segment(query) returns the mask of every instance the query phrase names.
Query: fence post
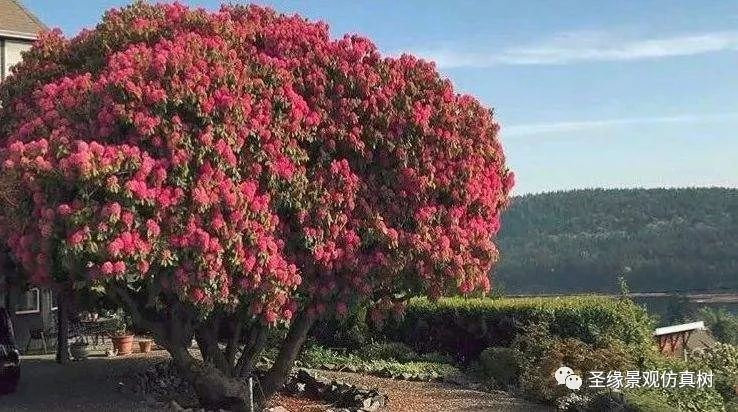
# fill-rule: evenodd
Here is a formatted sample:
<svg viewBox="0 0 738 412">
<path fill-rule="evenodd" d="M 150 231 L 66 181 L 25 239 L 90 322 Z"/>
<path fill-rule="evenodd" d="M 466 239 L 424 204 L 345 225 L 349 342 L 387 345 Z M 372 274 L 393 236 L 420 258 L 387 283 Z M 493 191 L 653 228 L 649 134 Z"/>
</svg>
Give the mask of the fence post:
<svg viewBox="0 0 738 412">
<path fill-rule="evenodd" d="M 249 376 L 248 383 L 249 388 L 248 392 L 249 402 L 249 412 L 255 412 L 254 406 L 253 385 L 253 377 Z"/>
</svg>

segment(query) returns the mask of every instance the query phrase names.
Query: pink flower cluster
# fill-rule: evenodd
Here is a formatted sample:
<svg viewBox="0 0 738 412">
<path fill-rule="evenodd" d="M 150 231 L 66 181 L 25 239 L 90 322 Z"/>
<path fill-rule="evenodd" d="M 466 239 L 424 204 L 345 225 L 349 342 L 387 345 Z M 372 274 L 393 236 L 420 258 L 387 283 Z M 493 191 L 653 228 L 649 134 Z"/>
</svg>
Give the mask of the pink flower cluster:
<svg viewBox="0 0 738 412">
<path fill-rule="evenodd" d="M 34 282 L 47 282 L 61 263 L 50 258 L 57 249 L 89 271 L 68 274 L 73 281 L 130 282 L 146 287 L 153 277 L 167 292 L 204 309 L 245 307 L 268 323 L 290 318 L 298 310 L 345 315 L 352 304 L 363 300 L 374 304 L 373 317 L 402 309 L 394 296 L 411 293 L 443 294 L 451 288 L 464 293 L 490 288 L 489 272 L 498 255 L 493 239 L 514 180 L 507 168 L 491 112 L 471 97 L 456 94 L 449 81 L 441 78 L 432 64 L 407 55 L 384 59 L 370 41 L 355 35 L 331 40 L 327 26 L 259 7 L 226 6 L 214 13 L 178 5 L 137 4 L 108 13 L 98 27 L 68 41 L 57 31 L 44 34 L 9 79 L 0 86 L 0 165 L 21 189 L 23 206 L 2 211 L 2 217 L 20 224 L 1 228 L 13 253 Z"/>
</svg>

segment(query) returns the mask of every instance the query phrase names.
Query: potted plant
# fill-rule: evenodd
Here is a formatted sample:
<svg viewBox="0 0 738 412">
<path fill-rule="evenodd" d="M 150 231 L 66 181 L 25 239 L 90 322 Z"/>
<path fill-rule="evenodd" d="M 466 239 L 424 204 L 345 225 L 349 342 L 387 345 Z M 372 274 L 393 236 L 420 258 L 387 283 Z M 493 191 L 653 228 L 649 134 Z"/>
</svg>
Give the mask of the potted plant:
<svg viewBox="0 0 738 412">
<path fill-rule="evenodd" d="M 89 344 L 84 337 L 78 337 L 69 347 L 70 354 L 74 360 L 83 360 L 90 356 L 89 348 Z"/>
<path fill-rule="evenodd" d="M 153 344 L 153 340 L 152 338 L 148 336 L 144 336 L 143 338 L 138 341 L 141 354 L 142 353 L 147 353 L 151 351 L 152 349 Z"/>
<path fill-rule="evenodd" d="M 124 355 L 128 355 L 132 353 L 133 345 L 133 341 L 134 335 L 128 332 L 127 329 L 126 323 L 121 317 L 117 326 L 116 331 L 111 334 L 111 339 L 115 353 L 119 356 Z"/>
</svg>

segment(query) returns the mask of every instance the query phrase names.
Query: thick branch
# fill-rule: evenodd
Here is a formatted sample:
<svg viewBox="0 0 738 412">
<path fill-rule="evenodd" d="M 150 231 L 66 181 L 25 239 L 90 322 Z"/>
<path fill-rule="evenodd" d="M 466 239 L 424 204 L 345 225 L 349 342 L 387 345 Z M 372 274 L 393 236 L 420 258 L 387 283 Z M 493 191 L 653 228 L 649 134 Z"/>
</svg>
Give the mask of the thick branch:
<svg viewBox="0 0 738 412">
<path fill-rule="evenodd" d="M 111 293 L 115 297 L 128 309 L 127 311 L 136 323 L 142 326 L 157 335 L 164 336 L 164 328 L 162 323 L 153 321 L 143 315 L 136 300 L 129 294 L 126 288 L 114 284 L 110 284 L 106 287 Z"/>
<path fill-rule="evenodd" d="M 194 313 L 190 310 L 176 297 L 171 297 L 169 304 L 169 319 L 167 323 L 169 327 L 168 332 L 168 338 L 173 341 L 178 343 L 185 347 L 189 347 L 192 338 L 194 333 Z"/>
<path fill-rule="evenodd" d="M 297 316 L 291 325 L 286 338 L 282 346 L 275 362 L 264 378 L 261 383 L 263 394 L 263 400 L 268 399 L 276 393 L 284 384 L 296 359 L 309 331 L 315 320 L 314 315 L 310 315 L 307 310 L 303 310 Z"/>
<path fill-rule="evenodd" d="M 235 376 L 245 377 L 251 374 L 265 345 L 267 336 L 267 328 L 260 323 L 257 323 L 251 330 L 248 343 L 244 347 L 235 369 Z"/>
<path fill-rule="evenodd" d="M 226 347 L 225 354 L 226 362 L 230 365 L 234 365 L 235 361 L 236 352 L 240 343 L 243 327 L 244 320 L 240 312 L 233 315 L 234 316 L 230 324 L 232 329 L 230 337 Z"/>
<path fill-rule="evenodd" d="M 204 360 L 212 363 L 217 368 L 227 375 L 231 375 L 232 371 L 232 364 L 228 363 L 225 356 L 218 343 L 218 327 L 220 320 L 220 316 L 214 314 L 208 321 L 201 324 L 197 329 L 195 335 Z"/>
</svg>

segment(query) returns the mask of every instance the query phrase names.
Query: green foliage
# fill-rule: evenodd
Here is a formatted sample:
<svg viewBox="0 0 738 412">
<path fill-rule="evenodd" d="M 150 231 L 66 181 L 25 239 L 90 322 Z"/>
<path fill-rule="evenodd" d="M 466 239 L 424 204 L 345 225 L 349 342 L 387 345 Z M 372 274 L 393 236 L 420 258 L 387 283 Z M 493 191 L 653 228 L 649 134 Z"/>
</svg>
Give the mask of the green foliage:
<svg viewBox="0 0 738 412">
<path fill-rule="evenodd" d="M 517 382 L 518 375 L 520 370 L 514 349 L 499 347 L 491 347 L 484 350 L 480 356 L 479 363 L 483 374 L 487 377 L 493 379 L 496 386 L 506 387 Z"/>
<path fill-rule="evenodd" d="M 581 190 L 514 197 L 503 217 L 503 224 L 498 239 L 502 258 L 495 272 L 495 282 L 504 284 L 507 293 L 533 293 L 618 292 L 618 277 L 626 267 L 631 270 L 625 275 L 629 285 L 634 292 L 700 289 L 738 289 L 738 248 L 734 247 L 738 232 L 738 219 L 734 218 L 738 205 L 738 189 L 705 188 L 701 189 L 651 189 Z"/>
<path fill-rule="evenodd" d="M 706 307 L 700 310 L 700 318 L 705 321 L 712 335 L 719 341 L 727 344 L 738 345 L 738 317 L 723 309 L 719 309 Z"/>
<path fill-rule="evenodd" d="M 668 400 L 661 392 L 655 391 L 639 390 L 641 391 L 632 391 L 624 394 L 624 405 L 623 410 L 626 412 L 678 412 L 678 410 L 668 404 Z"/>
<path fill-rule="evenodd" d="M 412 348 L 405 344 L 397 342 L 385 342 L 383 343 L 374 343 L 370 344 L 361 350 L 360 356 L 366 359 L 373 359 L 396 360 L 402 362 L 411 361 L 419 358 L 418 356 Z"/>
<path fill-rule="evenodd" d="M 399 361 L 394 358 L 398 353 L 376 351 L 374 355 L 383 354 L 392 356 L 385 358 L 374 358 L 368 357 L 369 353 L 360 355 L 348 354 L 342 354 L 335 350 L 318 345 L 310 345 L 305 347 L 298 359 L 297 366 L 316 369 L 338 370 L 363 373 L 396 379 L 425 381 L 442 379 L 460 374 L 458 369 L 449 364 L 429 362 L 417 360 Z"/>
<path fill-rule="evenodd" d="M 512 348 L 515 352 L 520 371 L 518 381 L 520 389 L 528 396 L 535 399 L 549 402 L 567 395 L 570 391 L 566 387 L 557 385 L 554 379 L 554 372 L 562 365 L 568 366 L 581 376 L 585 375 L 587 371 L 600 370 L 624 370 L 637 369 L 640 360 L 638 355 L 626 347 L 622 342 L 612 341 L 603 345 L 597 345 L 589 344 L 575 338 L 562 338 L 551 334 L 545 324 L 535 324 L 527 326 L 524 332 L 519 335 L 513 343 Z"/>
<path fill-rule="evenodd" d="M 689 361 L 693 368 L 703 370 L 711 370 L 714 375 L 714 380 L 715 388 L 726 401 L 735 400 L 736 396 L 735 389 L 738 385 L 738 346 L 726 344 L 717 344 L 716 346 L 702 350 L 693 352 L 689 356 Z"/>
<path fill-rule="evenodd" d="M 680 388 L 666 388 L 652 389 L 647 392 L 659 392 L 667 401 L 668 405 L 676 408 L 681 411 L 694 412 L 710 412 L 714 411 L 721 412 L 725 410 L 725 401 L 716 387 L 704 387 L 700 388 L 686 387 Z M 686 362 L 680 359 L 658 356 L 654 356 L 649 358 L 644 366 L 647 370 L 674 371 L 696 371 L 700 369 L 701 365 L 691 361 Z"/>
<path fill-rule="evenodd" d="M 353 349 L 359 349 L 364 347 L 372 340 L 371 335 L 367 321 L 367 310 L 366 306 L 362 305 L 352 309 L 347 316 L 341 319 L 334 317 L 325 318 L 318 320 L 311 330 L 311 337 L 320 343 L 326 346 Z"/>
<path fill-rule="evenodd" d="M 706 354 L 697 355 L 688 362 L 678 359 L 663 357 L 649 350 L 644 357 L 634 353 L 621 343 L 614 341 L 605 346 L 590 345 L 573 338 L 562 338 L 551 335 L 543 325 L 532 325 L 516 339 L 513 345 L 520 367 L 519 386 L 523 393 L 532 398 L 547 402 L 558 400 L 559 404 L 566 404 L 564 410 L 583 411 L 617 410 L 628 411 L 683 411 L 694 412 L 723 411 L 726 404 L 734 400 L 732 388 L 725 377 L 735 372 L 736 350 L 725 345 Z M 673 371 L 700 371 L 712 370 L 715 375 L 715 387 L 689 388 L 626 389 L 622 396 L 613 396 L 605 392 L 596 392 L 590 388 L 582 388 L 574 398 L 567 389 L 553 383 L 553 373 L 560 365 L 566 365 L 584 376 L 586 372 L 595 370 L 606 371 L 646 370 Z"/>
<path fill-rule="evenodd" d="M 454 364 L 456 360 L 449 354 L 442 353 L 438 352 L 429 352 L 427 353 L 418 354 L 418 360 L 426 362 Z"/>
<path fill-rule="evenodd" d="M 652 323 L 645 310 L 628 300 L 594 296 L 574 296 L 547 298 L 512 298 L 496 299 L 482 298 L 466 299 L 458 297 L 441 299 L 435 302 L 420 298 L 410 300 L 402 320 L 386 322 L 383 331 L 390 340 L 404 342 L 420 352 L 439 351 L 453 354 L 463 360 L 475 360 L 485 348 L 493 346 L 509 346 L 528 324 L 543 324 L 548 332 L 555 336 L 563 338 L 575 338 L 585 343 L 603 347 L 615 340 L 629 346 L 651 347 Z"/>
</svg>

